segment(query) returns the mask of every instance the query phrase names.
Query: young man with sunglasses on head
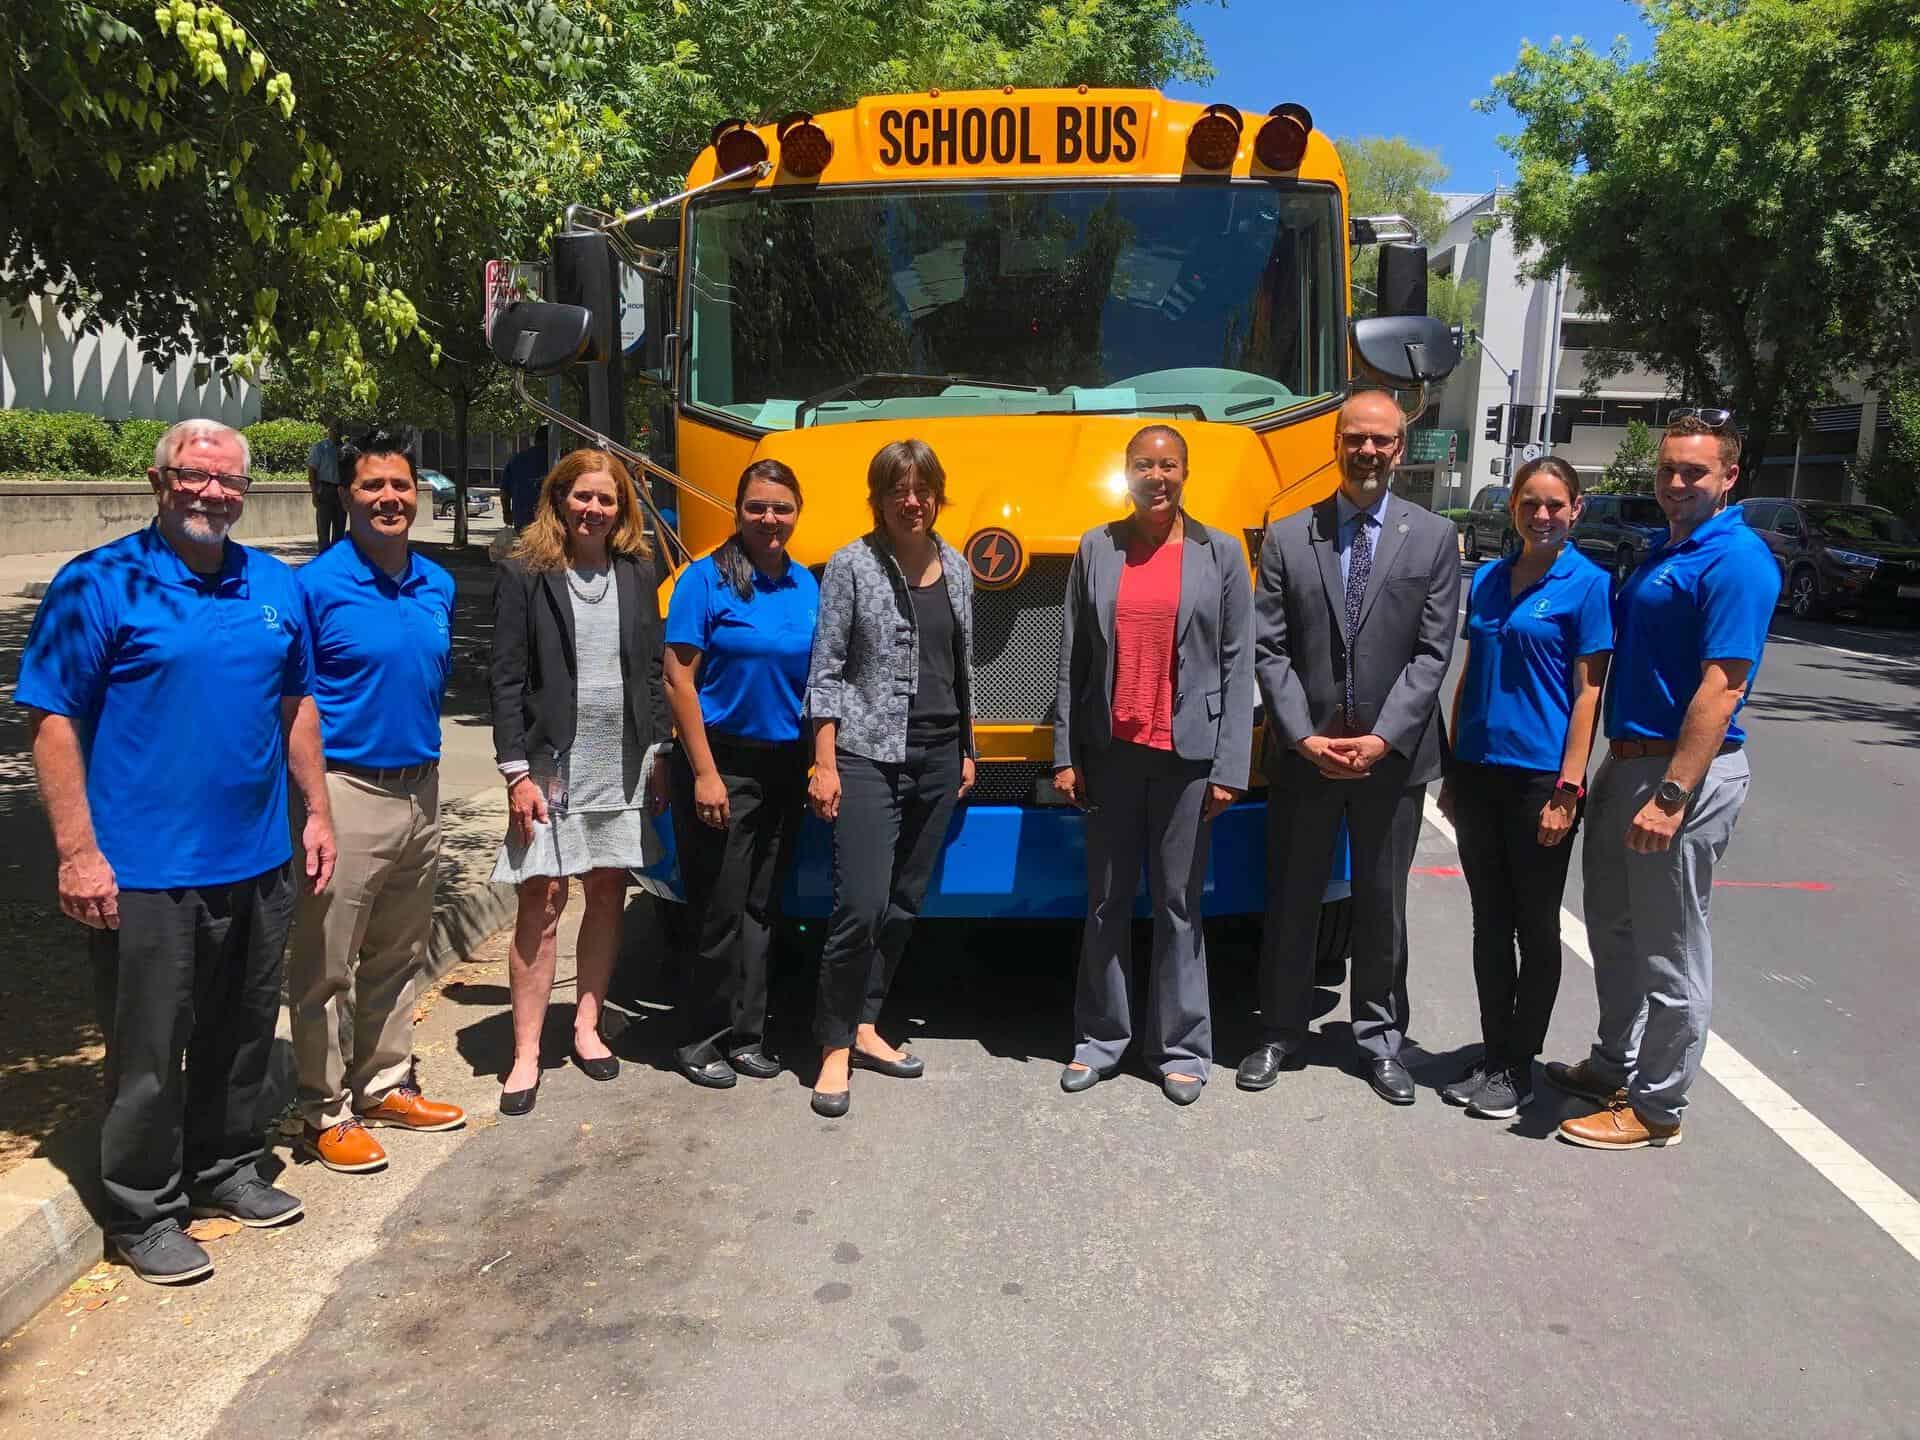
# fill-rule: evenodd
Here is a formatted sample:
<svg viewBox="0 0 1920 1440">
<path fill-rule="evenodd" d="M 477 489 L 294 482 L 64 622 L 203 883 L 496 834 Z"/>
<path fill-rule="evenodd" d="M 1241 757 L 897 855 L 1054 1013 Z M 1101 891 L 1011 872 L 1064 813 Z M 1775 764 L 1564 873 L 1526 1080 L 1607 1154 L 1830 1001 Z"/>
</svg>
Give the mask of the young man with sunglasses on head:
<svg viewBox="0 0 1920 1440">
<path fill-rule="evenodd" d="M 189 1215 L 222 1215 L 256 1227 L 297 1219 L 302 1203 L 260 1178 L 269 1060 L 280 1001 L 283 954 L 299 880 L 289 867 L 288 769 L 308 805 L 301 841 L 305 885 L 323 891 L 333 870 L 334 847 L 300 594 L 286 565 L 229 539 L 250 485 L 245 437 L 212 420 L 185 420 L 164 433 L 148 475 L 158 502 L 153 526 L 72 559 L 53 580 L 29 634 L 13 699 L 30 710 L 33 758 L 58 857 L 60 909 L 92 929 L 92 957 L 107 1061 L 100 1155 L 110 1246 L 146 1281 L 177 1284 L 210 1272 L 208 1256 L 184 1231 Z"/>
<path fill-rule="evenodd" d="M 1593 782 L 1583 854 L 1584 897 L 1600 1012 L 1598 1034 L 1587 1060 L 1547 1065 L 1547 1079 L 1565 1091 L 1601 1103 L 1601 1110 L 1562 1123 L 1561 1139 L 1590 1148 L 1623 1150 L 1679 1144 L 1687 1093 L 1698 1072 L 1710 1021 L 1712 965 L 1709 907 L 1714 869 L 1729 843 L 1751 780 L 1738 713 L 1757 673 L 1779 588 L 1779 571 L 1767 547 L 1725 503 L 1739 477 L 1740 436 L 1728 411 L 1693 410 L 1676 413 L 1662 439 L 1655 472 L 1655 495 L 1670 524 L 1669 537 L 1638 566 L 1614 601 L 1615 653 L 1603 711 L 1609 751 Z"/>
</svg>

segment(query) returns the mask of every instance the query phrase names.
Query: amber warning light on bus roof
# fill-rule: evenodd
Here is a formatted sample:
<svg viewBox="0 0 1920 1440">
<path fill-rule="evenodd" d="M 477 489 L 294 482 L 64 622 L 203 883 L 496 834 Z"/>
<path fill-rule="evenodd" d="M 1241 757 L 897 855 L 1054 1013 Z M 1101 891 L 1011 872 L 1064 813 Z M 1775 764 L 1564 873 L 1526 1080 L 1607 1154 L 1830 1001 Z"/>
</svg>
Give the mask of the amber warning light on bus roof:
<svg viewBox="0 0 1920 1440">
<path fill-rule="evenodd" d="M 1297 169 L 1304 156 L 1313 124 L 1312 116 L 1305 107 L 1294 103 L 1287 103 L 1274 107 L 1255 139 L 1255 155 L 1262 165 L 1273 170 L 1284 171 Z"/>
<path fill-rule="evenodd" d="M 1235 107 L 1224 104 L 1212 104 L 1207 107 L 1189 130 L 1186 148 L 1189 159 L 1195 164 L 1208 170 L 1224 170 L 1231 166 L 1237 153 L 1243 128 L 1242 116 Z"/>
<path fill-rule="evenodd" d="M 833 150 L 831 139 L 808 112 L 794 112 L 777 121 L 776 134 L 780 143 L 782 167 L 792 175 L 802 178 L 812 178 L 820 175 L 831 161 Z"/>
</svg>

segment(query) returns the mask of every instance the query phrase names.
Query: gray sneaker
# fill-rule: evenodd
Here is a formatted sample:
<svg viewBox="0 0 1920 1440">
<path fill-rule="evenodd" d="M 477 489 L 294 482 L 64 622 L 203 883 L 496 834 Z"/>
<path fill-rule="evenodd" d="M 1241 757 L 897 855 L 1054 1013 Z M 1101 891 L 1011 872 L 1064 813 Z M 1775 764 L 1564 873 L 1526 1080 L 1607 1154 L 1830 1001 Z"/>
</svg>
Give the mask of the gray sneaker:
<svg viewBox="0 0 1920 1440">
<path fill-rule="evenodd" d="M 1521 1108 L 1533 1101 L 1529 1064 L 1525 1072 L 1517 1068 L 1500 1070 L 1490 1073 L 1481 1089 L 1472 1097 L 1467 1106 L 1468 1114 L 1479 1118 L 1506 1119 L 1514 1117 Z"/>
<path fill-rule="evenodd" d="M 186 1283 L 212 1273 L 214 1268 L 205 1250 L 170 1221 L 139 1236 L 109 1236 L 110 1248 L 142 1279 L 150 1283 L 165 1285 Z"/>
<path fill-rule="evenodd" d="M 1487 1082 L 1490 1075 L 1489 1062 L 1484 1058 L 1474 1061 L 1459 1078 L 1441 1090 L 1441 1096 L 1446 1103 L 1462 1106 L 1468 1105 Z"/>
<path fill-rule="evenodd" d="M 216 1195 L 194 1200 L 189 1207 L 193 1218 L 230 1218 L 248 1227 L 266 1228 L 288 1223 L 300 1217 L 304 1209 L 303 1203 L 293 1196 L 256 1177 L 239 1182 Z"/>
</svg>

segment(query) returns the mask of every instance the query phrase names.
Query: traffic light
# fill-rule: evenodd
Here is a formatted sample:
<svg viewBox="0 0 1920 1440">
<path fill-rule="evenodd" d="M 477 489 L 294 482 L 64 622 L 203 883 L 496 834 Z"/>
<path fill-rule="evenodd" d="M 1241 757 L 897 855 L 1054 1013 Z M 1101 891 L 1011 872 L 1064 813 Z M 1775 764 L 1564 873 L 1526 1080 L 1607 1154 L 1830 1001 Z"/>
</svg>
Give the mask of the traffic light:
<svg viewBox="0 0 1920 1440">
<path fill-rule="evenodd" d="M 1535 427 L 1536 406 L 1528 404 L 1506 406 L 1508 422 L 1505 437 L 1507 444 L 1516 446 L 1525 445 L 1531 440 Z"/>
<path fill-rule="evenodd" d="M 1497 405 L 1486 408 L 1485 417 L 1484 439 L 1501 440 L 1503 433 L 1503 417 L 1504 405 Z"/>
<path fill-rule="evenodd" d="M 1552 414 L 1550 420 L 1542 419 L 1543 430 L 1550 432 L 1542 435 L 1542 439 L 1555 446 L 1571 443 L 1574 420 L 1572 410 L 1557 408 Z"/>
</svg>

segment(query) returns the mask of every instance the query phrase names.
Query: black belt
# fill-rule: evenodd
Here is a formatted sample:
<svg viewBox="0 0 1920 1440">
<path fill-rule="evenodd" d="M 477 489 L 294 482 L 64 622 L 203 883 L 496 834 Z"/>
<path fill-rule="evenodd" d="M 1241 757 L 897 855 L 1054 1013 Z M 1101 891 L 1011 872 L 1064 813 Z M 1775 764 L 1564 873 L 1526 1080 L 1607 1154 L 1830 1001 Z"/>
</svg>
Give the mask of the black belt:
<svg viewBox="0 0 1920 1440">
<path fill-rule="evenodd" d="M 437 771 L 439 761 L 431 760 L 410 766 L 391 768 L 375 768 L 329 759 L 325 762 L 327 770 L 343 773 L 379 785 L 408 785 L 424 779 Z"/>
</svg>

